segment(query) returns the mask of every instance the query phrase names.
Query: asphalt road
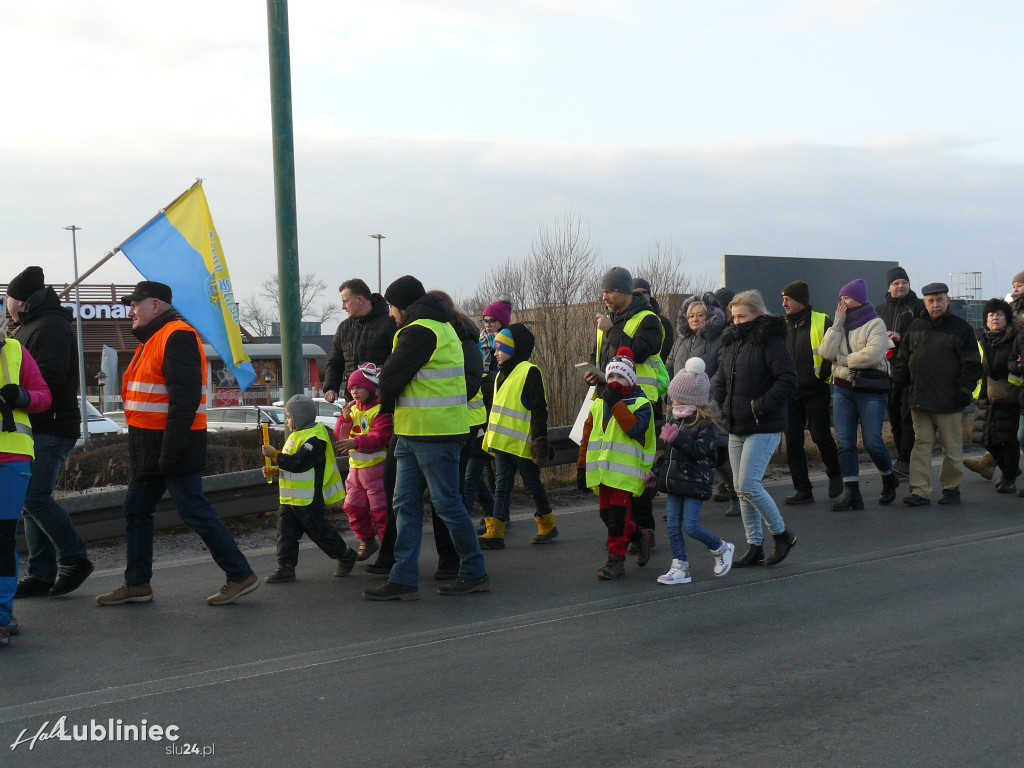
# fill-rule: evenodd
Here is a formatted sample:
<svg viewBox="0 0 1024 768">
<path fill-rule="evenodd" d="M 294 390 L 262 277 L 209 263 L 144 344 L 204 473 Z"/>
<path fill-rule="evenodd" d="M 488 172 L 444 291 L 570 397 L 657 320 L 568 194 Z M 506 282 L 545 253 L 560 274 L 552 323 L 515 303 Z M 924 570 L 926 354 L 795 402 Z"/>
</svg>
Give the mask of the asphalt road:
<svg viewBox="0 0 1024 768">
<path fill-rule="evenodd" d="M 901 504 L 878 508 L 879 478 L 864 476 L 868 511 L 833 514 L 823 502 L 782 511 L 800 540 L 784 564 L 713 577 L 711 556 L 688 540 L 694 583 L 667 588 L 654 582 L 670 559 L 658 504 L 658 547 L 650 564 L 611 584 L 595 578 L 604 561 L 602 527 L 592 502 L 558 511 L 559 540 L 549 546 L 530 546 L 531 521 L 511 525 L 507 549 L 486 554 L 493 591 L 454 599 L 433 594 L 433 560 L 423 557 L 419 602 L 372 603 L 359 598 L 363 589 L 382 582 L 358 568 L 349 579 L 331 578 L 332 562 L 316 549 L 302 549 L 296 583 L 267 585 L 232 607 L 208 607 L 203 600 L 222 583 L 220 571 L 206 558 L 160 562 L 151 604 L 99 608 L 91 598 L 122 583 L 119 570 L 100 571 L 70 597 L 16 602 L 23 630 L 0 655 L 0 766 L 159 766 L 189 761 L 211 766 L 686 766 L 1018 766 L 1024 764 L 1024 592 L 1020 554 L 1024 545 L 1024 499 L 998 494 L 976 475 L 965 479 L 962 506 L 912 509 Z M 58 733 L 61 717 L 68 736 L 116 723 L 176 728 L 177 741 L 31 741 L 36 732 Z M 744 549 L 740 520 L 724 517 L 725 504 L 706 503 L 702 523 Z M 261 576 L 273 570 L 274 555 L 265 550 L 250 557 Z M 789 489 L 775 486 L 777 500 Z"/>
</svg>

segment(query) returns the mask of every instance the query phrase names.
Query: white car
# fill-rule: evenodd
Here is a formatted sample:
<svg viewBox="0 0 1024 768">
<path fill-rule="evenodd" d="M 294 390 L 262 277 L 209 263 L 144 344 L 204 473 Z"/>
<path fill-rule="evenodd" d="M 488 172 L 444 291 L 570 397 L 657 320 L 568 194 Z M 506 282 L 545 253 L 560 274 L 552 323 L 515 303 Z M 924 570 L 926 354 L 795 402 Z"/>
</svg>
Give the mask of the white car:
<svg viewBox="0 0 1024 768">
<path fill-rule="evenodd" d="M 342 407 L 344 404 L 344 400 L 340 399 L 332 403 L 327 402 L 325 398 L 312 398 L 317 405 L 318 413 L 316 420 L 321 423 L 327 426 L 329 432 L 333 432 L 338 417 L 342 412 Z M 283 407 L 283 401 L 276 401 L 273 405 Z"/>
<path fill-rule="evenodd" d="M 272 429 L 285 429 L 285 418 L 283 408 L 271 406 L 246 406 L 242 405 L 213 408 L 207 409 L 207 429 L 212 432 L 257 429 L 264 423 L 268 423 Z"/>
<path fill-rule="evenodd" d="M 90 402 L 86 401 L 86 420 L 88 431 L 91 436 L 98 435 L 121 434 L 125 431 L 120 425 L 113 420 L 105 416 L 94 406 Z M 81 436 L 76 443 L 76 447 L 83 445 L 84 441 Z"/>
</svg>

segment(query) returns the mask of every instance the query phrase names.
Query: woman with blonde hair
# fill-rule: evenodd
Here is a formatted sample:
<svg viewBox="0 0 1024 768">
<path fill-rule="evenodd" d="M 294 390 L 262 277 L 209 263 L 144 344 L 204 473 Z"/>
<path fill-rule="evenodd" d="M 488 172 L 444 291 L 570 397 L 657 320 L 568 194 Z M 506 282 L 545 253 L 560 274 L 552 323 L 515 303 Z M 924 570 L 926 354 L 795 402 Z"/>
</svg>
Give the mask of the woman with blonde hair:
<svg viewBox="0 0 1024 768">
<path fill-rule="evenodd" d="M 729 451 L 748 547 L 746 553 L 733 563 L 734 567 L 777 564 L 785 558 L 797 539 L 787 527 L 774 501 L 762 485 L 763 475 L 787 425 L 787 405 L 797 386 L 797 375 L 794 362 L 786 344 L 786 328 L 784 319 L 768 314 L 762 297 L 755 289 L 738 293 L 730 304 L 733 323 L 723 334 L 718 370 L 712 382 L 713 397 L 721 409 L 723 422 L 729 433 Z M 763 545 L 762 516 L 775 540 L 771 555 L 765 560 Z"/>
</svg>

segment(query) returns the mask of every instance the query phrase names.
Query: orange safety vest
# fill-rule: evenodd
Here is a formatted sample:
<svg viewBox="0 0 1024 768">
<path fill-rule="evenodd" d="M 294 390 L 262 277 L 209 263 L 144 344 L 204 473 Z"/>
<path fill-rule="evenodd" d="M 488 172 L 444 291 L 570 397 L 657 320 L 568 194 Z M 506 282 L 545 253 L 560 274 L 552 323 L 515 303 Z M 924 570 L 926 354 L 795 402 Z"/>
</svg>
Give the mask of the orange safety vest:
<svg viewBox="0 0 1024 768">
<path fill-rule="evenodd" d="M 202 377 L 202 393 L 198 409 L 190 430 L 205 430 L 207 426 L 206 406 L 207 366 L 205 354 L 200 338 L 194 329 L 183 321 L 175 320 L 166 324 L 144 343 L 139 346 L 124 376 L 121 395 L 127 423 L 133 427 L 156 430 L 166 430 L 169 402 L 169 396 L 163 372 L 163 366 L 167 340 L 172 333 L 184 330 L 194 333 L 200 354 Z"/>
</svg>

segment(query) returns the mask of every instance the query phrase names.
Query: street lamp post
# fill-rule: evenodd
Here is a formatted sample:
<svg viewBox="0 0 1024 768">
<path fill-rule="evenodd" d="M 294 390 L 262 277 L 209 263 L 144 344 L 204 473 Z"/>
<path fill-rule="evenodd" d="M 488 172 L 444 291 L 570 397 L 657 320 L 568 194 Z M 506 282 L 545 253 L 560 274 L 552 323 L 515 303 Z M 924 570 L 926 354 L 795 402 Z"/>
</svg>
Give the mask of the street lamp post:
<svg viewBox="0 0 1024 768">
<path fill-rule="evenodd" d="M 73 246 L 74 272 L 75 282 L 76 326 L 78 342 L 81 413 L 84 445 L 89 442 L 89 436 L 86 403 L 86 385 L 83 340 L 81 321 L 81 310 L 80 293 L 78 285 L 77 245 L 76 234 L 81 228 L 74 225 L 68 225 L 63 228 L 72 232 Z"/>
<path fill-rule="evenodd" d="M 369 237 L 376 239 L 378 244 L 378 293 L 381 293 L 382 284 L 381 279 L 381 240 L 386 238 L 383 235 L 378 233 L 369 235 Z"/>
<path fill-rule="evenodd" d="M 97 374 L 96 378 L 99 388 L 99 408 L 101 415 L 104 413 L 104 390 L 107 378 L 106 373 L 101 369 Z"/>
</svg>

